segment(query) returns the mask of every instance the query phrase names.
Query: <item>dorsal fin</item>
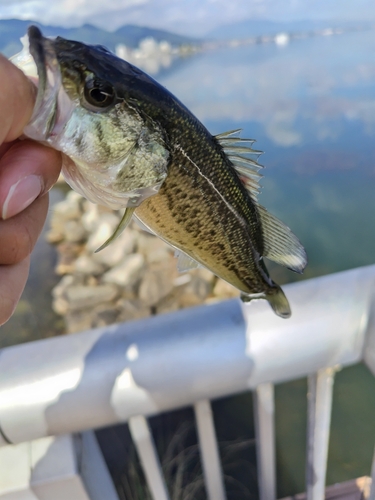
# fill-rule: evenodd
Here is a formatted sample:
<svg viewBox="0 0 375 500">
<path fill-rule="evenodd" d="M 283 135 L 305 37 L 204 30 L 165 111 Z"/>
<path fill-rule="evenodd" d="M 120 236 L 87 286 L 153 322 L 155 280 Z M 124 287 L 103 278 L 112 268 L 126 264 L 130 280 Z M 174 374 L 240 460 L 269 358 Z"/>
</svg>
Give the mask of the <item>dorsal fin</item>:
<svg viewBox="0 0 375 500">
<path fill-rule="evenodd" d="M 241 130 L 237 129 L 214 136 L 223 149 L 228 158 L 232 163 L 239 177 L 243 183 L 257 207 L 261 222 L 264 246 L 263 256 L 296 272 L 301 273 L 307 264 L 307 258 L 305 250 L 299 240 L 285 224 L 267 211 L 264 207 L 258 204 L 258 196 L 260 192 L 260 187 L 259 182 L 262 176 L 258 171 L 264 167 L 256 161 L 262 152 L 255 150 L 243 144 L 248 142 L 252 145 L 255 141 L 251 139 L 241 139 L 238 135 Z M 256 159 L 249 158 L 248 155 L 256 156 Z"/>
<path fill-rule="evenodd" d="M 263 166 L 257 162 L 258 157 L 263 153 L 257 150 L 252 149 L 251 145 L 256 141 L 252 139 L 243 139 L 238 136 L 242 129 L 237 129 L 214 136 L 231 162 L 241 180 L 245 186 L 254 202 L 257 202 L 258 195 L 260 192 L 260 187 L 259 182 L 262 176 L 259 171 Z M 248 157 L 249 155 L 257 157 L 256 159 Z M 248 142 L 251 146 L 245 146 Z"/>
<path fill-rule="evenodd" d="M 221 144 L 222 145 L 227 145 L 223 143 L 236 143 L 241 140 L 239 136 L 240 132 L 241 133 L 242 129 L 232 129 L 234 130 L 227 131 L 217 135 L 215 135 L 215 137 Z M 257 141 L 254 139 L 242 139 L 242 141 L 249 142 L 252 144 Z"/>
<path fill-rule="evenodd" d="M 293 233 L 288 226 L 271 214 L 262 206 L 258 205 L 258 211 L 261 221 L 264 245 L 263 256 L 268 258 L 273 261 L 284 266 L 293 271 L 301 274 L 307 264 L 307 256 L 304 248 L 298 239 Z"/>
</svg>

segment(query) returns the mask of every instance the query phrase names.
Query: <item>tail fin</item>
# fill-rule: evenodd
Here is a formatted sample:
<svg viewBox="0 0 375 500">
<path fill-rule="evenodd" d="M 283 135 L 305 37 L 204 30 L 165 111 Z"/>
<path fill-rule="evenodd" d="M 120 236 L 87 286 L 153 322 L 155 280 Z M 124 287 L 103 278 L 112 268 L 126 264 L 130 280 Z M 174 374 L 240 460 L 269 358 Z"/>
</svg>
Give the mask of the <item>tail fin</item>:
<svg viewBox="0 0 375 500">
<path fill-rule="evenodd" d="M 274 312 L 280 317 L 285 319 L 291 317 L 291 311 L 289 303 L 287 298 L 282 290 L 279 286 L 275 284 L 275 288 L 273 288 L 271 293 L 255 296 L 248 295 L 244 293 L 241 294 L 241 300 L 244 302 L 248 302 L 254 299 L 264 298 L 268 301 Z"/>
<path fill-rule="evenodd" d="M 274 293 L 266 294 L 266 298 L 271 306 L 275 313 L 282 318 L 289 318 L 291 315 L 291 311 L 290 306 L 288 300 L 285 295 L 281 288 L 276 284 L 276 289 Z"/>
</svg>

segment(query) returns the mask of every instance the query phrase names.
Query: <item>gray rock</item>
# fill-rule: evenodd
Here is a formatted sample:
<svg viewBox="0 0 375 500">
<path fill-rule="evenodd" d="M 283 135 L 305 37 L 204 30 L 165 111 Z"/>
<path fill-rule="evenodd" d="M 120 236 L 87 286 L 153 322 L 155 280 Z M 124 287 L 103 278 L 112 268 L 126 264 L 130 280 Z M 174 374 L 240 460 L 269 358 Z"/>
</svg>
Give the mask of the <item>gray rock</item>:
<svg viewBox="0 0 375 500">
<path fill-rule="evenodd" d="M 85 275 L 89 275 L 96 276 L 102 274 L 104 270 L 104 266 L 100 263 L 93 259 L 92 256 L 86 254 L 82 254 L 77 259 L 74 264 L 74 272 Z"/>
<path fill-rule="evenodd" d="M 95 252 L 114 232 L 119 222 L 119 218 L 113 213 L 104 213 L 97 219 L 96 228 L 93 232 L 89 238 L 87 242 L 87 249 L 92 252 Z"/>
<path fill-rule="evenodd" d="M 55 225 L 55 226 L 50 228 L 50 229 L 46 234 L 46 239 L 49 243 L 54 244 L 55 244 L 59 243 L 63 241 L 65 236 L 65 223 L 63 223 L 59 226 Z"/>
<path fill-rule="evenodd" d="M 82 224 L 88 232 L 93 233 L 97 229 L 98 223 L 102 216 L 107 214 L 114 215 L 120 222 L 121 216 L 120 211 L 114 211 L 105 206 L 97 205 L 85 199 L 82 204 L 83 208 L 83 213 L 81 219 Z"/>
<path fill-rule="evenodd" d="M 85 235 L 80 221 L 82 213 L 82 203 L 83 197 L 72 191 L 67 194 L 66 199 L 56 204 L 53 209 L 50 226 L 52 226 L 46 237 L 48 242 L 57 243 L 64 240 L 71 233 L 76 234 L 77 230 L 79 230 L 80 234 L 79 238 L 70 239 L 70 241 L 80 241 Z M 69 223 L 73 222 L 77 225 L 73 227 L 73 231 L 68 230 Z"/>
<path fill-rule="evenodd" d="M 176 311 L 180 309 L 180 298 L 181 292 L 180 288 L 175 288 L 172 292 L 165 297 L 159 301 L 156 307 L 156 314 L 160 314 L 172 312 Z"/>
<path fill-rule="evenodd" d="M 169 260 L 174 253 L 174 250 L 170 247 L 163 241 L 155 236 L 154 236 L 144 231 L 138 234 L 138 252 L 144 255 L 148 263 L 152 263 L 161 262 L 165 260 Z"/>
<path fill-rule="evenodd" d="M 58 261 L 55 270 L 58 275 L 71 274 L 74 272 L 74 268 L 75 262 L 82 250 L 82 245 L 75 243 L 67 242 L 63 242 L 58 245 Z"/>
<path fill-rule="evenodd" d="M 75 285 L 73 284 L 77 284 L 77 279 L 75 276 L 71 275 L 65 275 L 60 281 L 54 288 L 52 291 L 52 294 L 53 298 L 57 298 L 63 296 L 63 295 L 69 287 Z"/>
<path fill-rule="evenodd" d="M 156 237 L 140 229 L 132 222 L 120 236 L 105 249 L 98 253 L 94 253 L 114 232 L 120 221 L 121 213 L 91 203 L 72 191 L 65 201 L 57 205 L 52 220 L 52 228 L 48 236 L 49 241 L 60 243 L 57 247 L 59 258 L 57 268 L 58 273 L 65 275 L 53 292 L 53 309 L 64 317 L 69 332 L 74 332 L 117 322 L 135 320 L 155 314 L 170 312 L 179 309 L 239 295 L 235 289 L 221 280 L 217 280 L 212 273 L 203 268 L 195 269 L 187 273 L 178 273 L 173 249 Z"/>
<path fill-rule="evenodd" d="M 213 293 L 216 297 L 224 299 L 225 298 L 232 298 L 239 297 L 240 292 L 235 288 L 231 285 L 226 282 L 225 281 L 218 278 L 215 285 L 213 289 Z"/>
<path fill-rule="evenodd" d="M 76 311 L 70 311 L 65 317 L 66 328 L 68 333 L 74 333 L 91 329 L 92 325 L 92 317 L 91 310 L 87 309 Z"/>
<path fill-rule="evenodd" d="M 210 271 L 209 270 L 202 267 L 200 267 L 197 269 L 192 271 L 192 274 L 200 277 L 206 281 L 213 285 L 216 278 L 214 274 Z"/>
<path fill-rule="evenodd" d="M 113 305 L 109 304 L 110 305 L 104 305 L 96 307 L 90 314 L 92 318 L 91 325 L 92 328 L 97 328 L 102 327 L 113 324 L 117 321 L 119 314 L 119 309 Z"/>
<path fill-rule="evenodd" d="M 137 240 L 137 233 L 128 228 L 115 240 L 106 248 L 97 253 L 93 252 L 102 245 L 113 233 L 118 224 L 118 220 L 111 231 L 104 229 L 104 223 L 101 231 L 97 230 L 90 238 L 87 244 L 88 251 L 93 253 L 93 259 L 102 264 L 108 267 L 112 267 L 118 265 L 125 257 L 133 252 L 136 246 Z"/>
<path fill-rule="evenodd" d="M 120 313 L 117 319 L 118 322 L 122 322 L 139 319 L 151 316 L 151 309 L 144 304 L 141 300 L 137 299 L 130 300 L 126 299 L 121 299 L 117 302 L 117 306 L 120 311 Z"/>
<path fill-rule="evenodd" d="M 122 287 L 133 286 L 140 278 L 143 272 L 145 264 L 145 260 L 142 255 L 137 253 L 128 256 L 119 264 L 104 274 L 102 278 L 103 282 L 112 283 L 116 284 Z"/>
<path fill-rule="evenodd" d="M 66 199 L 56 204 L 54 207 L 52 221 L 54 217 L 66 220 L 70 220 L 79 219 L 82 214 L 82 203 L 84 199 L 82 196 L 74 191 L 69 191 L 66 197 Z"/>
<path fill-rule="evenodd" d="M 179 273 L 177 277 L 174 279 L 173 283 L 174 287 L 181 287 L 191 282 L 193 276 L 191 271 L 189 272 Z"/>
<path fill-rule="evenodd" d="M 84 211 L 81 220 L 82 225 L 87 232 L 93 233 L 97 227 L 98 220 L 99 216 L 99 206 L 87 200 L 83 203 Z"/>
<path fill-rule="evenodd" d="M 149 268 L 143 277 L 139 289 L 139 298 L 146 306 L 154 306 L 162 299 L 168 295 L 172 291 L 174 286 L 173 284 L 177 274 L 177 270 L 171 268 L 165 263 L 160 263 Z"/>
<path fill-rule="evenodd" d="M 212 287 L 210 283 L 198 276 L 192 276 L 191 281 L 186 285 L 182 287 L 181 296 L 180 294 L 179 302 L 181 307 L 190 307 L 202 304 L 204 300 L 208 297 L 211 291 Z"/>
<path fill-rule="evenodd" d="M 80 221 L 76 220 L 69 220 L 65 222 L 65 231 L 64 235 L 67 242 L 77 243 L 85 241 L 87 237 L 87 233 Z"/>
<path fill-rule="evenodd" d="M 65 316 L 69 311 L 69 304 L 67 300 L 63 297 L 58 297 L 53 300 L 52 304 L 52 308 L 54 312 L 62 316 Z"/>
<path fill-rule="evenodd" d="M 69 311 L 77 311 L 84 308 L 93 307 L 100 304 L 110 302 L 116 299 L 119 295 L 118 288 L 112 284 L 105 284 L 92 287 L 93 286 L 85 286 L 81 285 L 73 286 L 67 289 L 64 295 L 69 305 Z"/>
</svg>

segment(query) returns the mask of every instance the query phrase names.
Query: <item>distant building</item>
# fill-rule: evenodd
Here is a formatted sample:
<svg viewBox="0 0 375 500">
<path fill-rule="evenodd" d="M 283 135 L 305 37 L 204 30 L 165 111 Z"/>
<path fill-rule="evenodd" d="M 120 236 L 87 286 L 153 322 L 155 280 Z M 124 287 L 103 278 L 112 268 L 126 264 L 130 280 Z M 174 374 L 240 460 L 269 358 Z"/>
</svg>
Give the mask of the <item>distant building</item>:
<svg viewBox="0 0 375 500">
<path fill-rule="evenodd" d="M 274 39 L 275 43 L 280 46 L 284 46 L 288 44 L 290 40 L 290 36 L 286 33 L 282 32 L 282 33 L 277 34 Z"/>
<path fill-rule="evenodd" d="M 151 74 L 157 74 L 161 68 L 168 68 L 172 63 L 173 57 L 177 52 L 168 41 L 157 42 L 153 37 L 149 37 L 142 40 L 139 44 L 138 48 L 134 49 L 131 49 L 123 44 L 116 45 L 116 55 L 121 58 L 124 59 Z"/>
</svg>

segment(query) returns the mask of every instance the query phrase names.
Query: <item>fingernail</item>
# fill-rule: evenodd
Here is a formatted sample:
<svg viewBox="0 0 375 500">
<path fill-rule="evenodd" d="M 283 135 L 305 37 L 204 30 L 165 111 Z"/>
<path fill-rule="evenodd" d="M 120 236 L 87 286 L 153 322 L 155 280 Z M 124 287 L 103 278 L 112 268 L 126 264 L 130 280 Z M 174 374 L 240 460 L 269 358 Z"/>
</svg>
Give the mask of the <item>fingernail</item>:
<svg viewBox="0 0 375 500">
<path fill-rule="evenodd" d="M 42 179 L 38 176 L 34 175 L 30 175 L 18 181 L 14 184 L 11 187 L 3 205 L 2 212 L 2 218 L 7 219 L 19 213 L 29 206 L 40 194 L 42 190 Z"/>
</svg>

